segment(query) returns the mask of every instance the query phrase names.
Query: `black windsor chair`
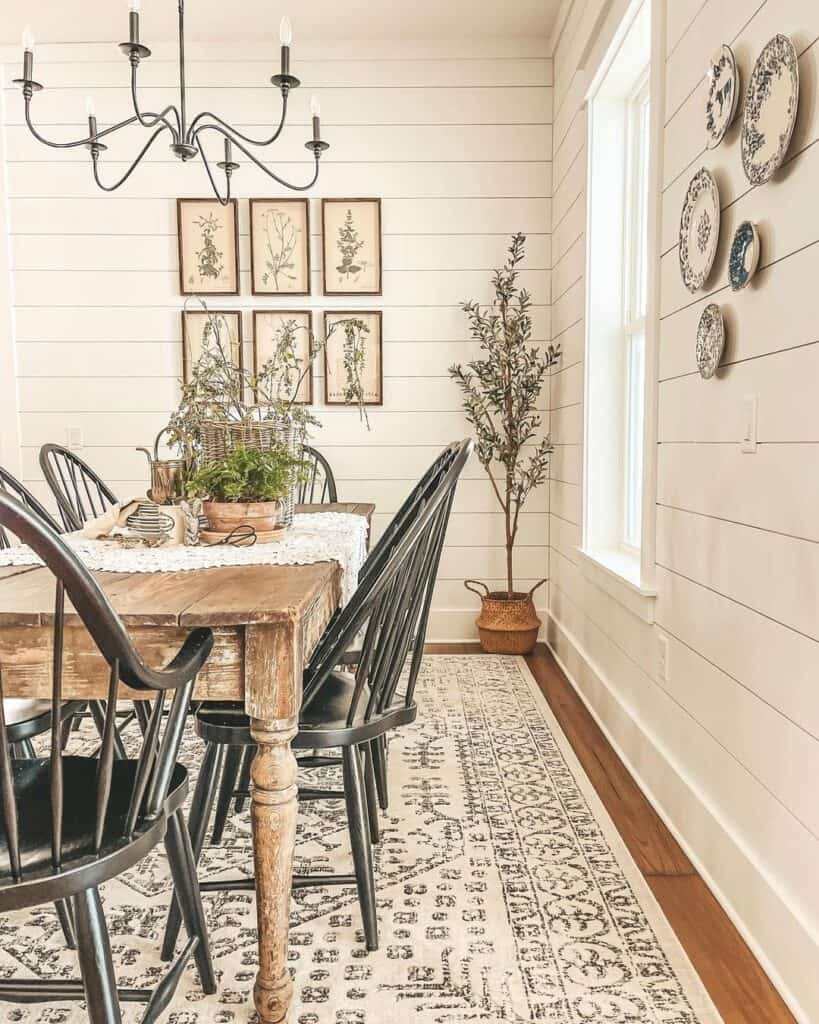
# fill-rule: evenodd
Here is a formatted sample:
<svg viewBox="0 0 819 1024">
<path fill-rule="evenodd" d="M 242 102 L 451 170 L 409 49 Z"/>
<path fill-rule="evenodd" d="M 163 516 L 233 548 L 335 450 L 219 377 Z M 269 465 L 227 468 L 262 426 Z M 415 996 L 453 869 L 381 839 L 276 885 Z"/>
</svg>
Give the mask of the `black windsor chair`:
<svg viewBox="0 0 819 1024">
<path fill-rule="evenodd" d="M 445 464 L 416 495 L 411 511 L 404 517 L 402 531 L 395 531 L 376 568 L 367 573 L 348 604 L 335 614 L 304 671 L 304 696 L 294 749 L 315 752 L 298 760 L 301 768 L 319 768 L 339 761 L 314 751 L 342 748 L 343 791 L 299 787 L 299 800 L 345 799 L 354 865 L 354 875 L 296 875 L 292 881 L 295 889 L 329 885 L 356 885 L 362 911 L 367 949 L 378 948 L 378 931 L 371 843 L 379 840 L 373 744 L 390 731 L 415 719 L 417 712 L 414 693 L 424 645 L 412 642 L 424 629 L 457 482 L 472 447 L 471 440 L 450 446 Z M 196 714 L 196 730 L 207 745 L 191 808 L 190 825 L 194 858 L 201 855 L 216 788 L 219 762 L 228 750 L 253 746 L 249 720 L 238 703 L 204 704 Z M 172 958 L 180 923 L 179 910 L 172 902 L 162 947 L 163 960 Z M 254 879 L 201 882 L 202 891 L 254 890 Z M 354 674 L 338 670 L 339 661 L 364 629 L 364 637 Z M 411 661 L 406 676 L 401 678 L 410 651 Z"/>
<path fill-rule="evenodd" d="M 195 678 L 211 651 L 213 640 L 210 629 L 194 629 L 166 669 L 152 670 L 142 662 L 119 618 L 92 575 L 48 524 L 13 496 L 0 491 L 0 525 L 33 549 L 55 577 L 51 715 L 57 723 L 63 709 L 62 686 L 66 596 L 111 669 L 99 757 L 65 756 L 59 729 L 52 729 L 49 757 L 19 759 L 14 756 L 4 715 L 2 674 L 0 685 L 0 913 L 57 901 L 71 901 L 82 981 L 0 978 L 0 1001 L 24 1003 L 86 1000 L 89 1024 L 120 1024 L 120 1001 L 148 1001 L 141 1024 L 152 1024 L 167 1006 L 191 954 L 195 958 L 204 992 L 213 993 L 216 986 L 200 893 L 182 805 L 187 792 L 187 773 L 177 757 Z M 154 990 L 117 990 L 108 934 L 97 886 L 134 866 L 163 840 L 189 938 L 178 959 Z M 119 682 L 144 692 L 153 705 L 138 759 L 114 760 L 115 709 Z M 163 714 L 170 693 L 170 712 Z"/>
</svg>

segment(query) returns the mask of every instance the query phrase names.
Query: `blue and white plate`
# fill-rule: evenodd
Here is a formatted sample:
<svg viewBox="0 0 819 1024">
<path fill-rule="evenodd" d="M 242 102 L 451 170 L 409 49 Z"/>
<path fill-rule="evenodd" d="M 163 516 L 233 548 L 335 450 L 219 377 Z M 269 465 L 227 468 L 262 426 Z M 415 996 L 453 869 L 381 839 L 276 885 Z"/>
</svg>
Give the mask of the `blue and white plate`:
<svg viewBox="0 0 819 1024">
<path fill-rule="evenodd" d="M 702 287 L 709 275 L 716 255 L 720 223 L 720 205 L 717 185 L 710 171 L 702 166 L 690 181 L 682 208 L 679 233 L 679 259 L 682 279 L 687 289 L 693 293 Z"/>
<path fill-rule="evenodd" d="M 783 162 L 790 143 L 797 114 L 799 94 L 799 75 L 797 55 L 792 42 L 787 36 L 779 34 L 773 37 L 762 50 L 754 66 L 749 82 L 744 106 L 741 139 L 742 166 L 751 185 L 759 185 L 768 181 Z"/>
<path fill-rule="evenodd" d="M 697 365 L 701 376 L 705 379 L 711 378 L 718 368 L 723 352 L 725 341 L 724 323 L 720 308 L 717 304 L 711 303 L 706 306 L 701 316 L 697 331 L 696 354 Z"/>
<path fill-rule="evenodd" d="M 708 92 L 706 103 L 706 118 L 707 148 L 711 149 L 719 145 L 736 114 L 740 84 L 735 58 L 730 46 L 724 45 L 711 58 L 707 73 Z"/>
<path fill-rule="evenodd" d="M 759 236 L 755 225 L 750 221 L 743 221 L 735 232 L 730 251 L 729 260 L 729 277 L 730 285 L 733 291 L 739 291 L 746 287 L 755 273 L 758 264 L 760 253 L 760 245 Z"/>
</svg>

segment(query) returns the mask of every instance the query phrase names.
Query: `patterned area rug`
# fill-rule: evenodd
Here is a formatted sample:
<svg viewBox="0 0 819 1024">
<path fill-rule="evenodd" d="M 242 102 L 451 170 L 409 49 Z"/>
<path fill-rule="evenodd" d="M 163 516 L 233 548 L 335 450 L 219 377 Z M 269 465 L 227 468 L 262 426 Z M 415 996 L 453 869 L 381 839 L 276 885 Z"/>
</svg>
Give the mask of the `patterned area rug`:
<svg viewBox="0 0 819 1024">
<path fill-rule="evenodd" d="M 419 722 L 396 737 L 390 747 L 391 805 L 376 858 L 381 946 L 375 954 L 365 952 L 355 891 L 345 889 L 303 890 L 294 898 L 290 950 L 296 992 L 291 1024 L 465 1024 L 469 1022 L 549 1022 L 553 1024 L 716 1024 L 720 1019 L 581 768 L 521 658 L 449 656 L 427 657 L 419 683 Z M 255 907 L 249 892 L 205 896 L 220 984 L 217 995 L 204 997 L 191 965 L 165 1018 L 169 1024 L 235 1024 L 255 1020 L 249 999 L 255 972 Z M 162 971 L 157 951 L 169 895 L 169 879 L 163 854 L 157 851 L 129 874 L 104 886 L 103 893 L 120 986 L 150 986 Z M 65 952 L 52 908 L 0 917 L 0 971 L 5 975 L 76 976 L 72 954 Z M 298 871 L 352 871 L 342 803 L 312 804 L 300 815 Z M 201 877 L 228 877 L 250 871 L 250 829 L 247 811 L 232 817 L 221 846 L 205 850 Z M 88 1020 L 81 1003 L 1 1007 L 0 1019 L 28 1024 L 79 1024 Z M 185 763 L 196 764 L 202 748 L 193 733 L 185 739 Z M 139 1021 L 141 1007 L 125 1004 L 124 1021 Z"/>
</svg>

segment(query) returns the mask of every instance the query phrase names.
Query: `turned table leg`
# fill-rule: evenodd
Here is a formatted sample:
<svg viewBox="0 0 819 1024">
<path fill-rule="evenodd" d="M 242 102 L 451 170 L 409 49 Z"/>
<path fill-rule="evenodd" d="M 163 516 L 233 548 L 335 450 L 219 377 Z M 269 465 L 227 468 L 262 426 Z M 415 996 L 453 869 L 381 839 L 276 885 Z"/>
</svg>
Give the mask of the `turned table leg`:
<svg viewBox="0 0 819 1024">
<path fill-rule="evenodd" d="M 259 953 L 259 969 L 254 988 L 254 1004 L 262 1024 L 278 1024 L 286 1019 L 292 996 L 293 985 L 287 966 L 288 932 L 297 813 L 296 762 L 290 744 L 297 730 L 296 720 L 268 721 L 251 718 L 251 733 L 258 746 L 251 769 L 251 805 L 256 885 Z"/>
</svg>

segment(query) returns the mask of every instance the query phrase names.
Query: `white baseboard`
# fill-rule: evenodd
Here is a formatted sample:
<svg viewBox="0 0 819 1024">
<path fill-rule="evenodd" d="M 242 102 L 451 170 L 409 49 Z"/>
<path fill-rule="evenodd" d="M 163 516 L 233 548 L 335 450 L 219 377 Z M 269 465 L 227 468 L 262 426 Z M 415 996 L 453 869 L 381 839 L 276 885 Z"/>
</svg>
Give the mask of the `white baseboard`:
<svg viewBox="0 0 819 1024">
<path fill-rule="evenodd" d="M 753 932 L 748 927 L 728 896 L 715 881 L 700 856 L 654 794 L 651 786 L 635 763 L 636 758 L 625 751 L 612 732 L 557 649 L 554 640 L 557 633 L 571 650 L 573 660 L 578 659 L 583 668 L 606 693 L 630 724 L 631 734 L 653 760 L 661 759 L 667 771 L 673 774 L 680 790 L 684 790 L 689 799 L 699 802 L 699 809 L 752 866 L 756 884 L 767 892 L 768 899 L 782 907 L 782 916 L 790 918 L 799 934 L 798 943 L 808 944 L 815 962 L 819 962 L 819 942 L 793 914 L 762 867 L 750 858 L 747 851 L 725 823 L 718 820 L 694 785 L 682 775 L 672 761 L 666 757 L 662 748 L 633 716 L 572 634 L 549 613 L 547 643 L 558 664 L 592 716 L 655 810 L 673 835 L 728 916 L 800 1024 L 816 1024 L 817 1016 L 809 1013 L 791 986 L 786 983 Z M 805 979 L 806 988 L 815 986 L 812 980 Z"/>
</svg>

